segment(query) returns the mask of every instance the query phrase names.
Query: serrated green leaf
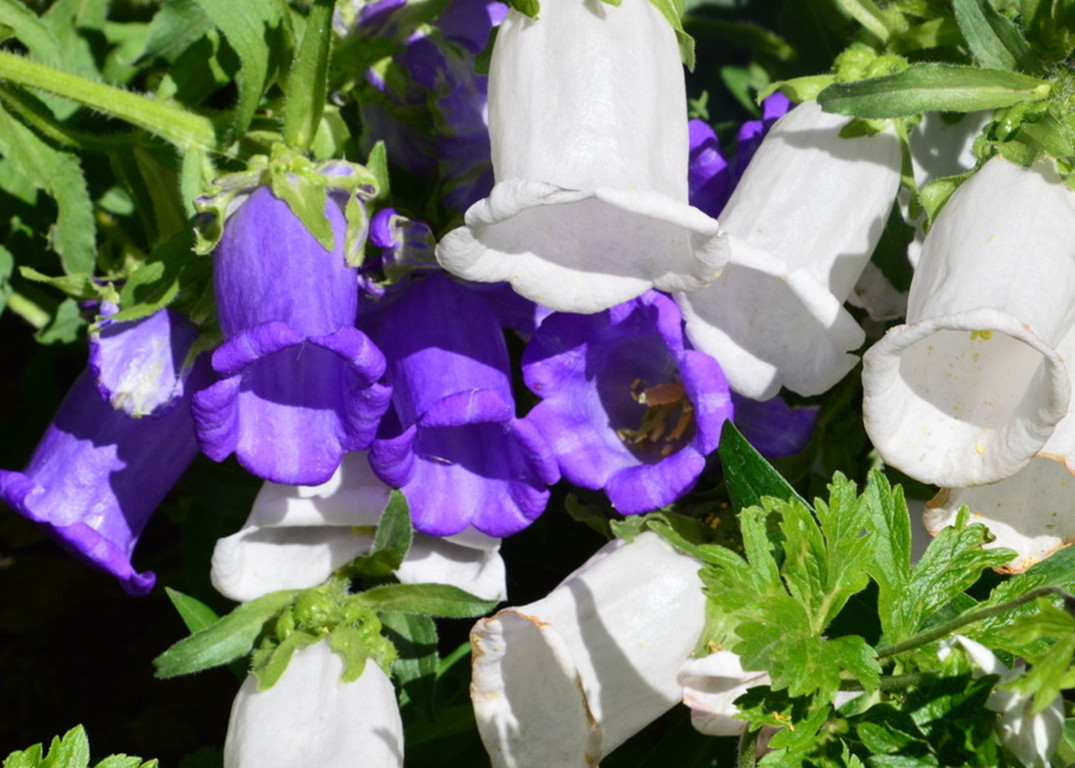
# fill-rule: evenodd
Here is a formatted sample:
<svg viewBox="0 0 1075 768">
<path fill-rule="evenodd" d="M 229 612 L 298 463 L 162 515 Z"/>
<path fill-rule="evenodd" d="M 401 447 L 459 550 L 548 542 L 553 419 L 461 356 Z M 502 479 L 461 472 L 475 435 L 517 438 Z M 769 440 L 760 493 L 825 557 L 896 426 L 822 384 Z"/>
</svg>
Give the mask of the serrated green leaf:
<svg viewBox="0 0 1075 768">
<path fill-rule="evenodd" d="M 206 629 L 218 621 L 219 617 L 212 608 L 193 597 L 184 594 L 170 587 L 165 587 L 166 594 L 180 615 L 189 631 L 193 633 Z"/>
<path fill-rule="evenodd" d="M 390 584 L 373 588 L 357 595 L 361 604 L 378 611 L 414 613 L 437 617 L 454 618 L 469 618 L 483 615 L 491 611 L 499 601 L 481 599 L 456 587 L 442 584 Z"/>
<path fill-rule="evenodd" d="M 723 424 L 718 452 L 724 470 L 727 489 L 736 510 L 761 504 L 762 497 L 769 496 L 779 499 L 796 499 L 805 502 L 782 476 L 747 441 L 729 419 Z"/>
<path fill-rule="evenodd" d="M 150 23 L 148 33 L 143 52 L 139 58 L 158 57 L 174 63 L 178 57 L 214 27 L 212 21 L 194 0 L 167 0 L 157 12 Z"/>
<path fill-rule="evenodd" d="M 132 272 L 120 291 L 120 311 L 112 318 L 117 321 L 128 321 L 147 316 L 173 303 L 184 288 L 190 293 L 195 293 L 198 286 L 209 279 L 210 265 L 207 261 L 200 264 L 193 252 L 193 236 L 189 228 L 185 228 L 171 238 L 154 249 L 147 260 Z"/>
<path fill-rule="evenodd" d="M 48 285 L 79 301 L 91 300 L 100 298 L 103 292 L 88 272 L 55 277 L 43 274 L 30 267 L 21 266 L 18 271 L 22 277 L 30 281 Z"/>
<path fill-rule="evenodd" d="M 817 101 L 825 111 L 864 118 L 877 119 L 911 116 L 930 111 L 968 112 L 1005 107 L 1025 101 L 1039 101 L 1049 97 L 1052 85 L 1043 80 L 1004 70 L 977 68 L 941 63 L 918 63 L 897 74 L 849 83 L 834 83 L 818 94 Z"/>
<path fill-rule="evenodd" d="M 13 752 L 5 758 L 1 768 L 38 768 L 41 762 L 43 753 L 43 744 L 35 744 L 25 750 Z"/>
<path fill-rule="evenodd" d="M 0 0 L 0 23 L 11 29 L 22 44 L 36 57 L 43 62 L 55 65 L 63 64 L 64 58 L 62 47 L 51 28 L 21 2 L 17 0 Z"/>
<path fill-rule="evenodd" d="M 268 690 L 276 684 L 285 671 L 295 651 L 312 645 L 323 640 L 320 635 L 304 631 L 294 631 L 267 652 L 255 654 L 254 662 L 251 669 L 251 674 L 257 679 L 257 689 L 261 691 Z"/>
<path fill-rule="evenodd" d="M 95 765 L 95 768 L 149 768 L 150 765 L 156 766 L 156 761 L 150 761 L 150 763 L 144 763 L 141 758 L 122 754 L 115 754 L 107 757 Z"/>
<path fill-rule="evenodd" d="M 985 67 L 994 69 L 1019 70 L 1036 74 L 1043 74 L 1044 68 L 1013 22 L 1001 14 L 986 0 L 953 0 L 954 15 L 961 31 L 976 60 Z"/>
<path fill-rule="evenodd" d="M 90 758 L 89 743 L 84 729 L 81 725 L 77 725 L 69 731 L 61 738 L 54 737 L 51 743 L 47 754 L 41 764 L 41 768 L 88 768 Z"/>
<path fill-rule="evenodd" d="M 199 6 L 216 27 L 220 29 L 238 55 L 242 65 L 237 78 L 239 97 L 231 127 L 232 136 L 238 137 L 245 133 L 256 111 L 270 74 L 270 46 L 266 44 L 266 37 L 284 22 L 284 10 L 282 4 L 276 0 L 245 0 L 238 2 L 231 0 L 196 0 Z"/>
<path fill-rule="evenodd" d="M 283 590 L 266 595 L 241 605 L 212 625 L 176 643 L 154 660 L 155 675 L 160 678 L 168 678 L 199 671 L 227 663 L 249 653 L 266 624 L 275 619 L 276 615 L 287 606 L 300 590 Z"/>
<path fill-rule="evenodd" d="M 55 150 L 0 107 L 0 153 L 10 158 L 36 187 L 44 191 L 56 201 L 57 217 L 49 232 L 50 245 L 59 255 L 64 272 L 68 274 L 93 273 L 96 266 L 96 225 L 93 213 L 93 206 L 79 160 L 74 154 Z"/>
<path fill-rule="evenodd" d="M 891 641 L 898 641 L 907 637 L 913 632 L 911 619 L 907 613 L 906 591 L 911 578 L 911 536 L 910 517 L 901 487 L 891 487 L 883 474 L 875 470 L 870 473 L 862 499 L 868 510 L 868 527 L 871 533 L 869 544 L 870 560 L 865 567 L 878 585 L 878 612 L 885 635 Z"/>
<path fill-rule="evenodd" d="M 79 302 L 71 298 L 66 298 L 57 307 L 49 322 L 35 334 L 36 341 L 41 344 L 69 344 L 77 341 L 87 322 L 83 316 L 79 306 Z M 15 295 L 10 300 L 14 303 Z"/>
</svg>

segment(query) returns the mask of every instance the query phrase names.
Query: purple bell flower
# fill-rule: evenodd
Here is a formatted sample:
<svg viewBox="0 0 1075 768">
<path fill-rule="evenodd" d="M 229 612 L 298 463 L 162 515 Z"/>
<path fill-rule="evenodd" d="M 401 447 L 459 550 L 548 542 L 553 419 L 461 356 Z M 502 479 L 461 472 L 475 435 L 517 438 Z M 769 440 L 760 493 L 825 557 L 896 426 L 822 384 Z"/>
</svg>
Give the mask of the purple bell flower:
<svg viewBox="0 0 1075 768">
<path fill-rule="evenodd" d="M 153 367 L 156 358 L 184 361 L 193 341 L 192 326 L 171 310 L 162 310 L 141 321 L 111 324 L 97 353 L 106 384 L 140 379 L 162 383 L 156 395 L 150 387 L 142 387 L 145 402 L 168 402 L 158 415 L 136 418 L 113 407 L 100 391 L 92 369 L 85 370 L 73 384 L 23 472 L 0 470 L 0 498 L 19 513 L 42 526 L 67 551 L 89 565 L 114 575 L 128 594 L 141 595 L 153 589 L 155 574 L 136 571 L 131 562 L 132 553 L 150 516 L 198 453 L 191 413 L 191 393 L 209 382 L 211 375 L 206 357 L 173 380 L 164 382 Z"/>
<path fill-rule="evenodd" d="M 358 297 L 358 271 L 347 266 L 344 256 L 345 217 L 330 193 L 326 211 L 334 234 L 335 248 L 331 252 L 322 247 L 283 201 L 276 198 L 268 187 L 258 187 L 226 222 L 222 237 L 214 252 L 214 286 L 224 343 L 212 355 L 212 365 L 221 380 L 195 396 L 194 411 L 201 449 L 218 462 L 234 452 L 240 464 L 257 476 L 282 484 L 320 484 L 332 476 L 345 452 L 367 448 L 389 403 L 390 388 L 378 382 L 384 372 L 384 357 L 366 335 L 354 327 Z"/>
<path fill-rule="evenodd" d="M 651 290 L 638 298 L 593 315 L 557 313 L 547 318 L 537 330 L 523 356 L 523 378 L 528 387 L 543 400 L 527 416 L 550 442 L 564 477 L 577 486 L 605 490 L 613 506 L 623 514 L 643 513 L 668 505 L 693 488 L 705 466 L 706 456 L 718 446 L 723 421 L 732 417 L 733 409 L 727 383 L 716 359 L 686 348 L 678 308 L 668 296 Z"/>
<path fill-rule="evenodd" d="M 457 534 L 470 525 L 489 536 L 506 537 L 528 526 L 545 508 L 549 494 L 547 486 L 560 478 L 542 434 L 528 419 L 516 419 L 506 345 L 498 322 L 481 296 L 440 273 L 415 283 L 377 319 L 377 341 L 386 353 L 398 429 L 383 434 L 372 445 L 369 456 L 372 469 L 386 484 L 404 490 L 417 532 L 441 536 Z"/>
</svg>

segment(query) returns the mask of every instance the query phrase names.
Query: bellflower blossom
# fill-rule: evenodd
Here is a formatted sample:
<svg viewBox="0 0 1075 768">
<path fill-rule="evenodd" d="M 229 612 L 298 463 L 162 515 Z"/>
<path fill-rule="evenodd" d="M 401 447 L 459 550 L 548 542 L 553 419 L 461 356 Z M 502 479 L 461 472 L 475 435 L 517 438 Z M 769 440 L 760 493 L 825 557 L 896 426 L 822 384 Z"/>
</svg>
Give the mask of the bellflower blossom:
<svg viewBox="0 0 1075 768">
<path fill-rule="evenodd" d="M 798 105 L 774 125 L 748 166 L 721 215 L 722 226 L 729 235 L 730 263 L 717 280 L 704 289 L 676 295 L 686 320 L 687 334 L 696 348 L 719 359 L 733 391 L 759 400 L 770 399 L 783 385 L 802 395 L 820 394 L 845 375 L 857 362 L 850 352 L 864 341 L 864 333 L 843 306 L 878 242 L 898 188 L 901 164 L 900 143 L 892 131 L 845 140 L 838 135 L 849 119 L 824 113 L 815 102 Z"/>
<path fill-rule="evenodd" d="M 554 313 L 539 326 L 524 354 L 522 364 L 524 381 L 542 400 L 527 417 L 548 438 L 564 478 L 578 486 L 605 490 L 613 506 L 624 515 L 645 512 L 670 504 L 692 488 L 705 467 L 706 456 L 718 446 L 723 422 L 732 416 L 733 407 L 722 369 L 711 356 L 685 348 L 680 315 L 673 300 L 654 291 L 594 315 Z"/>
<path fill-rule="evenodd" d="M 209 457 L 219 461 L 234 452 L 242 466 L 260 477 L 285 484 L 317 484 L 332 476 L 345 452 L 367 448 L 389 403 L 389 388 L 378 382 L 384 371 L 384 357 L 367 336 L 355 328 L 358 293 L 358 274 L 344 259 L 345 221 L 340 206 L 330 193 L 325 210 L 334 234 L 335 248 L 328 252 L 284 202 L 264 186 L 256 188 L 226 221 L 222 237 L 214 252 L 214 285 L 221 328 L 226 341 L 213 354 L 212 365 L 222 380 L 196 395 L 194 403 L 200 446 Z"/>
<path fill-rule="evenodd" d="M 611 541 L 544 598 L 525 606 L 510 608 L 477 622 L 471 634 L 473 668 L 471 695 L 480 734 L 494 768 L 580 768 L 597 765 L 602 758 L 682 699 L 676 673 L 695 647 L 705 624 L 705 602 L 696 560 L 674 549 L 654 532 L 642 532 L 631 542 Z"/>
<path fill-rule="evenodd" d="M 1075 324 L 1075 265 L 1070 244 L 1075 238 L 1075 193 L 1068 189 L 1049 162 L 1023 168 L 997 156 L 955 191 L 927 236 L 911 288 L 906 323 L 891 330 L 864 356 L 864 426 L 885 461 L 921 481 L 947 487 L 964 487 L 1000 481 L 1026 466 L 1044 447 L 1071 404 L 1070 354 L 1060 352 Z M 1027 254 L 1035 260 L 1028 269 Z"/>
<path fill-rule="evenodd" d="M 331 480 L 319 486 L 284 486 L 266 482 L 259 492 L 247 520 L 240 531 L 217 542 L 212 559 L 211 580 L 219 592 L 235 601 L 248 601 L 277 590 L 309 588 L 324 583 L 335 570 L 371 548 L 375 529 L 388 503 L 390 489 L 373 475 L 364 452 L 347 454 Z M 410 549 L 395 575 L 401 583 L 437 583 L 453 585 L 483 599 L 500 600 L 506 599 L 505 566 L 499 552 L 500 541 L 469 528 L 457 536 L 441 538 L 415 534 Z"/>
<path fill-rule="evenodd" d="M 344 660 L 331 650 L 328 641 L 297 649 L 282 676 L 271 688 L 259 691 L 253 675 L 248 676 L 233 703 L 224 750 L 224 768 L 294 768 L 303 764 L 322 768 L 402 768 L 404 746 L 402 725 L 394 688 L 390 680 L 373 659 L 368 660 L 360 678 L 351 682 L 342 682 Z"/>
<path fill-rule="evenodd" d="M 438 245 L 437 258 L 445 269 L 465 279 L 483 282 L 508 281 L 521 295 L 555 311 L 594 313 L 638 296 L 649 289 L 694 290 L 714 279 L 727 260 L 718 222 L 688 204 L 687 162 L 689 149 L 684 78 L 674 31 L 651 2 L 613 4 L 550 0 L 541 6 L 540 21 L 511 9 L 500 29 L 491 56 L 489 90 L 489 128 L 495 184 L 490 196 L 467 209 L 464 226 L 447 234 Z"/>
<path fill-rule="evenodd" d="M 489 536 L 504 537 L 527 527 L 545 508 L 549 494 L 547 486 L 560 478 L 540 430 L 527 419 L 516 419 L 506 345 L 498 321 L 479 295 L 439 272 L 413 284 L 375 319 L 377 343 L 386 351 L 397 429 L 385 426 L 370 450 L 370 465 L 387 485 L 402 489 L 409 503 L 416 531 L 436 536 L 455 535 L 470 526 Z"/>
<path fill-rule="evenodd" d="M 185 359 L 193 341 L 192 326 L 170 310 L 162 310 L 145 320 L 109 325 L 105 340 L 98 359 L 102 379 L 96 381 L 90 368 L 78 377 L 22 472 L 0 470 L 0 499 L 22 515 L 35 522 L 77 559 L 115 576 L 125 591 L 135 596 L 150 592 L 155 582 L 154 573 L 136 571 L 130 559 L 148 519 L 198 453 L 190 404 L 193 391 L 209 382 L 208 362 L 202 358 L 193 368 L 166 377 L 154 364 Z M 155 403 L 161 406 L 157 415 L 136 418 L 114 407 L 102 394 L 108 392 L 123 405 Z M 134 389 L 111 390 L 118 382 L 135 383 Z M 126 392 L 137 392 L 137 397 L 126 397 Z"/>
</svg>

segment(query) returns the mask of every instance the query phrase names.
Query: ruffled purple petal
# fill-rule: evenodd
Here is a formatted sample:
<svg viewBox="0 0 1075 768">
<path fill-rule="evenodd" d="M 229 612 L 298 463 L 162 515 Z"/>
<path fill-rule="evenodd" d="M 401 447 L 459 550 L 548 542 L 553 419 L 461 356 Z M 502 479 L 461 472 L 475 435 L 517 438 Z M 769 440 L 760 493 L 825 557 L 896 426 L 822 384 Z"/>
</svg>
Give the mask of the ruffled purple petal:
<svg viewBox="0 0 1075 768">
<path fill-rule="evenodd" d="M 515 418 L 505 342 L 497 320 L 480 295 L 437 273 L 415 283 L 377 319 L 376 339 L 386 352 L 400 434 L 381 434 L 370 448 L 370 465 L 384 482 L 402 489 L 409 502 L 416 530 L 431 535 L 452 535 L 472 526 L 483 533 L 500 538 L 525 528 L 546 508 L 549 485 L 560 477 L 540 432 L 524 421 Z"/>
<path fill-rule="evenodd" d="M 367 336 L 354 328 L 344 328 L 331 335 L 302 338 L 282 322 L 265 323 L 233 337 L 213 353 L 213 367 L 223 379 L 195 396 L 194 406 L 202 449 L 211 459 L 220 460 L 234 452 L 242 465 L 257 476 L 286 485 L 312 485 L 327 481 L 346 452 L 367 448 L 390 401 L 390 388 L 376 382 L 384 374 L 384 357 Z"/>
<path fill-rule="evenodd" d="M 614 506 L 625 515 L 644 512 L 670 504 L 693 487 L 705 466 L 705 456 L 717 447 L 722 423 L 733 414 L 727 381 L 714 358 L 685 348 L 680 317 L 674 302 L 665 295 L 652 291 L 638 298 L 594 315 L 554 313 L 541 324 L 523 355 L 523 381 L 544 400 L 527 417 L 549 440 L 563 476 L 579 486 L 605 490 Z M 646 422 L 663 405 L 673 408 L 654 422 Z"/>
<path fill-rule="evenodd" d="M 133 595 L 146 594 L 156 580 L 151 572 L 138 572 L 130 562 L 133 551 L 148 519 L 197 454 L 189 391 L 166 413 L 156 417 L 135 418 L 115 409 L 101 398 L 89 369 L 76 380 L 23 472 L 0 471 L 0 498 L 19 513 L 39 524 L 73 556 L 92 566 L 116 576 L 124 590 Z M 209 377 L 208 361 L 202 358 L 191 373 L 188 391 L 204 385 Z"/>
<path fill-rule="evenodd" d="M 689 196 L 690 203 L 712 217 L 718 216 L 728 199 L 734 186 L 734 181 L 729 164 L 722 152 L 716 136 L 711 127 L 703 121 L 696 119 L 689 121 L 689 133 L 690 147 L 688 168 Z"/>
<path fill-rule="evenodd" d="M 136 321 L 116 322 L 106 316 L 115 313 L 116 307 L 104 305 L 105 315 L 91 331 L 89 365 L 94 375 L 100 395 L 116 408 L 136 417 L 162 413 L 173 406 L 183 395 L 184 383 L 193 362 L 186 359 L 198 334 L 197 328 L 181 314 L 171 309 L 163 309 Z"/>
<path fill-rule="evenodd" d="M 766 401 L 757 401 L 733 393 L 736 426 L 748 441 L 766 458 L 778 458 L 795 454 L 804 449 L 811 438 L 820 411 L 819 406 L 791 407 L 779 396 Z"/>
</svg>

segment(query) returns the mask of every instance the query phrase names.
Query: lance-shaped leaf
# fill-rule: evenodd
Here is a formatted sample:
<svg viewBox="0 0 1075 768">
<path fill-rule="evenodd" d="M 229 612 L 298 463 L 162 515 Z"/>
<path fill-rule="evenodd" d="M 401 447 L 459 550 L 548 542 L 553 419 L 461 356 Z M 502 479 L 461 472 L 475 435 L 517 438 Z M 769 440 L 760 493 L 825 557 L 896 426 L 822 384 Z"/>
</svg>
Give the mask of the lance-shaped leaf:
<svg viewBox="0 0 1075 768">
<path fill-rule="evenodd" d="M 199 671 L 230 662 L 250 652 L 266 623 L 275 618 L 300 590 L 284 590 L 269 594 L 241 605 L 211 626 L 178 642 L 155 659 L 156 677 L 167 678 Z"/>
<path fill-rule="evenodd" d="M 457 587 L 441 584 L 389 584 L 370 589 L 360 595 L 360 603 L 379 611 L 413 613 L 446 618 L 465 618 L 479 616 L 487 613 L 497 605 L 498 600 L 482 600 Z"/>
<path fill-rule="evenodd" d="M 975 58 L 983 65 L 990 68 L 1012 70 L 1019 69 L 1037 74 L 1043 71 L 1042 63 L 1035 55 L 1015 24 L 996 10 L 988 0 L 954 0 L 953 7 L 956 20 Z"/>
<path fill-rule="evenodd" d="M 913 66 L 897 74 L 849 83 L 838 83 L 825 88 L 818 96 L 818 101 L 825 111 L 871 119 L 895 118 L 933 111 L 968 112 L 1005 107 L 1021 102 L 1043 100 L 1051 94 L 1051 85 L 1044 80 L 1004 70 L 976 68 L 943 63 L 921 63 Z"/>
<path fill-rule="evenodd" d="M 785 500 L 796 499 L 803 501 L 794 489 L 761 455 L 742 435 L 731 421 L 726 421 L 722 429 L 718 453 L 725 471 L 725 479 L 729 494 L 737 509 L 758 505 L 764 495 Z"/>
</svg>

